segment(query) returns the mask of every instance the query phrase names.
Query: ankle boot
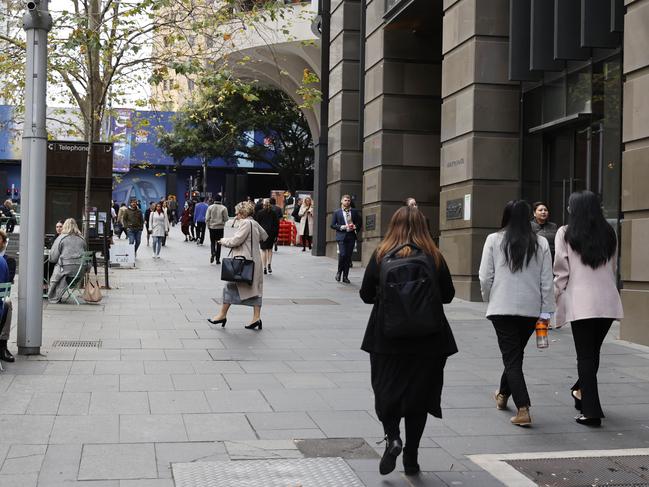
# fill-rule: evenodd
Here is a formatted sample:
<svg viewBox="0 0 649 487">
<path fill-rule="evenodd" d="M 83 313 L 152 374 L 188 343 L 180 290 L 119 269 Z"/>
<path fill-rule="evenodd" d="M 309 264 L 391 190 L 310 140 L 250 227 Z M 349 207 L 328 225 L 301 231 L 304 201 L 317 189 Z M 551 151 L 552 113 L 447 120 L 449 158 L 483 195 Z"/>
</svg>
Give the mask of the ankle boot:
<svg viewBox="0 0 649 487">
<path fill-rule="evenodd" d="M 385 440 L 386 442 L 386 448 L 379 465 L 379 471 L 381 475 L 386 475 L 392 472 L 396 466 L 396 460 L 402 449 L 402 440 L 398 437 L 390 439 L 386 436 Z"/>
<path fill-rule="evenodd" d="M 416 475 L 420 473 L 420 467 L 418 463 L 418 449 L 410 449 L 407 445 L 403 450 L 403 457 L 404 473 L 409 476 Z"/>
<path fill-rule="evenodd" d="M 15 360 L 14 356 L 10 353 L 7 347 L 7 340 L 0 340 L 0 360 L 7 362 L 14 362 Z"/>
<path fill-rule="evenodd" d="M 516 416 L 511 418 L 511 423 L 515 425 L 522 426 L 529 426 L 532 422 L 528 406 L 523 407 L 519 408 Z"/>
</svg>

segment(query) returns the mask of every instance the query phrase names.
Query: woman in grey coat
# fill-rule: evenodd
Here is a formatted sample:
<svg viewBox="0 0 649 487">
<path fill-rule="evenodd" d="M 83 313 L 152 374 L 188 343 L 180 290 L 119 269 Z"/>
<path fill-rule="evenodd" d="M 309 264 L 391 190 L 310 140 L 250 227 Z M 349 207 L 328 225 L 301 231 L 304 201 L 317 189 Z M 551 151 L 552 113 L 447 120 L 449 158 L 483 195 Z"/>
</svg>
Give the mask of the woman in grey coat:
<svg viewBox="0 0 649 487">
<path fill-rule="evenodd" d="M 252 306 L 254 310 L 252 322 L 244 328 L 251 329 L 262 329 L 261 310 L 263 290 L 263 276 L 260 243 L 269 238 L 266 232 L 252 217 L 256 208 L 252 202 L 241 202 L 235 206 L 235 225 L 236 229 L 234 237 L 228 238 L 222 238 L 219 242 L 222 246 L 231 248 L 231 257 L 241 256 L 254 262 L 253 284 L 226 282 L 223 292 L 223 303 L 219 314 L 208 321 L 212 324 L 220 324 L 224 327 L 227 321 L 227 312 L 232 304 Z"/>
<path fill-rule="evenodd" d="M 52 245 L 49 256 L 49 262 L 56 264 L 49 283 L 48 299 L 50 303 L 59 303 L 67 286 L 66 276 L 73 277 L 76 275 L 83 258 L 83 254 L 86 249 L 86 243 L 74 219 L 70 218 L 65 221 L 61 232 Z"/>
<path fill-rule="evenodd" d="M 495 395 L 497 409 L 507 409 L 508 396 L 512 395 L 519 412 L 510 420 L 513 424 L 523 426 L 531 424 L 529 409 L 531 404 L 522 369 L 524 350 L 539 318 L 549 320 L 554 310 L 552 262 L 548 240 L 533 233 L 530 222 L 531 209 L 527 201 L 509 201 L 504 210 L 501 230 L 488 236 L 484 246 L 479 272 L 483 300 L 488 303 L 486 317 L 493 322 L 504 364 L 500 387 Z"/>
</svg>

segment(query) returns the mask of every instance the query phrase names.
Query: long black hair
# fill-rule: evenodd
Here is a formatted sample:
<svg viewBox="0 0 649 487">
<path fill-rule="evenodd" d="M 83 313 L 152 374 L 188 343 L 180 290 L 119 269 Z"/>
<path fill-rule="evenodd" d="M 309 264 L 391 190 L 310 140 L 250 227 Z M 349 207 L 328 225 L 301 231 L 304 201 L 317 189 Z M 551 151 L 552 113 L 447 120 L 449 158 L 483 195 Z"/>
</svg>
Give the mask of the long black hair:
<svg viewBox="0 0 649 487">
<path fill-rule="evenodd" d="M 536 254 L 538 247 L 538 243 L 537 236 L 533 233 L 531 225 L 531 210 L 530 206 L 526 201 L 520 200 L 514 200 L 507 203 L 503 211 L 502 226 L 504 233 L 504 238 L 502 244 L 502 248 L 506 262 L 512 272 L 516 272 L 522 270 Z"/>
<path fill-rule="evenodd" d="M 602 211 L 600 201 L 597 195 L 590 191 L 579 191 L 571 194 L 568 205 L 569 221 L 565 235 L 565 241 L 580 255 L 582 263 L 595 269 L 609 261 L 614 255 L 617 247 L 617 239 L 614 229 L 605 219 Z"/>
</svg>

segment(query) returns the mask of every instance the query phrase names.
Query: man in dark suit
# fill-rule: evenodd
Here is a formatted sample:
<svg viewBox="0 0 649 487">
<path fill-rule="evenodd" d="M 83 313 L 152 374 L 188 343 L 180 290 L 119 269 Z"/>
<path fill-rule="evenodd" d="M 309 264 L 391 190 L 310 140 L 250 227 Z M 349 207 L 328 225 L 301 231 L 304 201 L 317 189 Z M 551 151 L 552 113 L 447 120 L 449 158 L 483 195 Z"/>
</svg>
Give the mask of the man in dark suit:
<svg viewBox="0 0 649 487">
<path fill-rule="evenodd" d="M 343 195 L 341 199 L 341 208 L 335 211 L 333 215 L 331 226 L 336 232 L 336 240 L 339 248 L 338 269 L 335 278 L 338 282 L 342 279 L 343 283 L 350 283 L 348 277 L 353 251 L 357 238 L 357 234 L 361 227 L 362 223 L 361 216 L 359 211 L 351 207 L 351 197 L 348 195 Z"/>
</svg>

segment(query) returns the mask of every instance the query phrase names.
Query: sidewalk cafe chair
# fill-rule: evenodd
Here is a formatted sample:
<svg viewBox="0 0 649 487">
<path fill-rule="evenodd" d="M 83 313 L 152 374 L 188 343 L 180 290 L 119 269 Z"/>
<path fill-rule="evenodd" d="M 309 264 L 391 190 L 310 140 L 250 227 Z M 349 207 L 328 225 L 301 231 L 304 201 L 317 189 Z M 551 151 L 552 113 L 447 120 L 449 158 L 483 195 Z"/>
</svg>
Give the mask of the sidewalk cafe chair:
<svg viewBox="0 0 649 487">
<path fill-rule="evenodd" d="M 12 284 L 8 282 L 4 283 L 0 283 L 0 301 L 4 302 L 10 298 Z M 6 310 L 3 305 L 1 318 L 4 318 Z M 4 369 L 0 361 L 0 371 L 4 371 Z M 2 322 L 2 319 L 0 319 L 0 322 Z"/>
<path fill-rule="evenodd" d="M 75 301 L 76 305 L 81 305 L 75 294 L 79 292 L 79 288 L 83 282 L 86 271 L 87 272 L 88 268 L 92 261 L 93 257 L 93 251 L 84 251 L 79 267 L 75 275 L 71 277 L 67 276 L 65 277 L 67 284 L 67 286 L 62 295 L 61 300 L 62 301 L 66 300 L 71 297 Z"/>
</svg>

